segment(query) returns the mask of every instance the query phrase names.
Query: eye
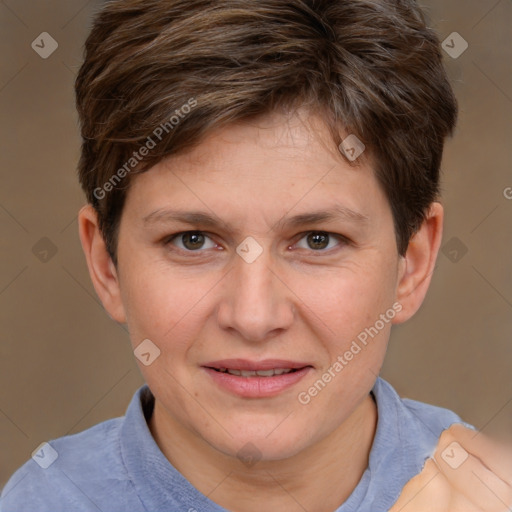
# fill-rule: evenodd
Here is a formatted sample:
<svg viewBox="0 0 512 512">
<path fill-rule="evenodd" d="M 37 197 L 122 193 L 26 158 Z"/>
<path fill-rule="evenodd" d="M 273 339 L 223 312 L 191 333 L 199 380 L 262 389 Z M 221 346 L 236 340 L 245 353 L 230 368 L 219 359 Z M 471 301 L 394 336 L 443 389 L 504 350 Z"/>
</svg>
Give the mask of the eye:
<svg viewBox="0 0 512 512">
<path fill-rule="evenodd" d="M 173 235 L 166 240 L 166 244 L 176 245 L 181 250 L 189 252 L 197 252 L 201 249 L 211 249 L 218 246 L 207 235 L 200 231 L 188 231 Z"/>
<path fill-rule="evenodd" d="M 344 236 L 321 231 L 313 231 L 308 233 L 300 239 L 296 246 L 303 249 L 311 249 L 317 252 L 321 252 L 326 251 L 334 247 L 348 243 Z M 301 244 L 303 240 L 305 240 L 305 244 Z M 336 241 L 339 243 L 334 243 Z"/>
</svg>

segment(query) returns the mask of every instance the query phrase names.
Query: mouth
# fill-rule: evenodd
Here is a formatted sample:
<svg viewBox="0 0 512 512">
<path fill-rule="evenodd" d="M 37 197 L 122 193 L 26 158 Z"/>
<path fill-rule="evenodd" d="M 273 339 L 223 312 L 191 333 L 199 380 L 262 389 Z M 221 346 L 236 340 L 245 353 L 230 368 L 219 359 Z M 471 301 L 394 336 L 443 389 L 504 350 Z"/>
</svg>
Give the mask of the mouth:
<svg viewBox="0 0 512 512">
<path fill-rule="evenodd" d="M 267 370 L 253 370 L 255 371 L 247 370 L 236 369 L 226 368 L 210 368 L 216 371 L 222 373 L 229 373 L 230 375 L 234 375 L 248 378 L 255 377 L 273 377 L 277 375 L 281 375 L 296 372 L 298 369 L 284 368 L 279 368 Z"/>
<path fill-rule="evenodd" d="M 251 361 L 240 359 L 225 360 L 210 362 L 201 366 L 220 388 L 233 394 L 247 398 L 261 398 L 274 396 L 291 387 L 301 380 L 313 368 L 312 364 L 294 361 L 278 360 Z"/>
<path fill-rule="evenodd" d="M 254 361 L 239 358 L 235 359 L 227 359 L 214 361 L 207 363 L 201 366 L 224 373 L 229 373 L 232 375 L 247 377 L 256 377 L 254 376 L 269 377 L 290 373 L 300 370 L 306 367 L 312 367 L 312 365 L 306 362 L 302 362 L 279 359 L 267 359 L 259 361 Z"/>
</svg>

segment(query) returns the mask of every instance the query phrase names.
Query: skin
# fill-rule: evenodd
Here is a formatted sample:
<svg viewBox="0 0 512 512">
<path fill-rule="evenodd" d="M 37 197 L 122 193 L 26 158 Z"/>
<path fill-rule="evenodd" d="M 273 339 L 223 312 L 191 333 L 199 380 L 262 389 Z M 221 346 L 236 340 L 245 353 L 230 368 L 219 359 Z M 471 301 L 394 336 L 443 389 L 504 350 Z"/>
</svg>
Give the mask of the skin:
<svg viewBox="0 0 512 512">
<path fill-rule="evenodd" d="M 276 113 L 249 123 L 231 125 L 212 134 L 193 150 L 167 159 L 132 180 L 120 222 L 117 269 L 107 254 L 93 208 L 87 204 L 79 214 L 80 235 L 94 287 L 112 319 L 127 324 L 134 349 L 147 337 L 160 349 L 161 354 L 150 366 L 138 365 L 155 398 L 155 410 L 150 422 L 151 433 L 167 458 L 196 488 L 226 509 L 241 512 L 261 511 L 262 502 L 268 510 L 325 512 L 334 510 L 348 498 L 366 469 L 377 420 L 377 409 L 369 393 L 383 362 L 392 323 L 403 323 L 418 310 L 427 291 L 442 236 L 443 209 L 439 203 L 433 203 L 419 231 L 414 236 L 404 257 L 398 254 L 390 206 L 373 173 L 370 158 L 353 168 L 329 142 L 329 134 L 320 119 L 311 114 L 300 112 L 286 116 Z M 200 365 L 212 360 L 237 357 L 252 360 L 275 358 L 306 362 L 314 367 L 298 384 L 271 398 L 241 398 L 218 387 Z M 372 325 L 397 302 L 402 309 L 306 406 L 298 401 L 298 392 L 307 391 L 350 346 L 360 333 Z M 166 208 L 207 213 L 220 223 L 216 226 L 171 221 L 144 222 L 151 213 Z M 359 214 L 294 226 L 281 224 L 291 216 L 342 206 Z M 253 263 L 246 263 L 235 250 L 248 235 L 254 238 L 264 251 Z M 188 231 L 202 231 L 207 235 L 203 247 L 191 251 L 184 238 L 170 236 Z M 250 467 L 236 456 L 249 442 L 257 448 L 260 459 Z M 307 244 L 310 232 L 332 233 L 325 248 Z"/>
<path fill-rule="evenodd" d="M 453 425 L 441 434 L 434 456 L 427 460 L 421 473 L 410 480 L 404 488 L 398 500 L 390 510 L 392 512 L 508 512 L 512 509 L 512 446 L 492 439 L 479 432 L 475 432 L 460 425 Z"/>
</svg>

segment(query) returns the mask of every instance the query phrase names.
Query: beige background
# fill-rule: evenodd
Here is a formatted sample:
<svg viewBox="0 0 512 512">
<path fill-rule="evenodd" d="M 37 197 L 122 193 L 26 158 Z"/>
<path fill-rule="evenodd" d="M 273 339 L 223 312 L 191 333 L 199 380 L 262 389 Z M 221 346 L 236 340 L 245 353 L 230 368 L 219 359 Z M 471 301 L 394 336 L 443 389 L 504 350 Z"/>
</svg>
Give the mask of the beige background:
<svg viewBox="0 0 512 512">
<path fill-rule="evenodd" d="M 78 0 L 51 0 L 43 2 L 5 0 L 0 3 L 0 83 L 1 139 L 0 166 L 0 488 L 41 442 L 82 430 L 111 417 L 122 415 L 135 389 L 142 384 L 125 329 L 110 321 L 96 297 L 88 276 L 77 233 L 76 213 L 84 201 L 76 176 L 79 142 L 72 85 L 81 59 L 81 47 L 88 31 L 91 13 L 101 2 Z M 448 143 L 444 160 L 445 244 L 428 298 L 418 315 L 409 323 L 394 330 L 383 374 L 402 395 L 454 409 L 467 421 L 495 436 L 512 432 L 512 200 L 507 200 L 503 190 L 512 186 L 511 137 L 512 91 L 511 56 L 512 0 L 422 0 L 442 40 L 456 30 L 469 44 L 469 49 L 456 60 L 445 54 L 447 68 L 460 102 L 460 119 L 455 138 Z M 49 32 L 59 47 L 48 59 L 42 59 L 30 46 L 40 32 Z M 40 261 L 45 249 L 47 261 Z"/>
</svg>

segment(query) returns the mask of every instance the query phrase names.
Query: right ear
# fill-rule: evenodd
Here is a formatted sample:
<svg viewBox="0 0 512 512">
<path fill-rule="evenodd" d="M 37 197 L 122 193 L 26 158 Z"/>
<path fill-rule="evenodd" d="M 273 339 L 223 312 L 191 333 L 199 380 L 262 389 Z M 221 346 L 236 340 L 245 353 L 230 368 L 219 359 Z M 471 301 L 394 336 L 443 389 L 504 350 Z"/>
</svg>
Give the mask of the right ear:
<svg viewBox="0 0 512 512">
<path fill-rule="evenodd" d="M 118 274 L 114 264 L 108 252 L 102 235 L 99 226 L 97 213 L 92 205 L 88 204 L 80 210 L 78 217 L 79 233 L 82 246 L 86 259 L 90 276 L 96 292 L 108 313 L 114 320 L 120 323 L 126 323 L 126 317 L 124 308 L 121 297 Z"/>
</svg>

